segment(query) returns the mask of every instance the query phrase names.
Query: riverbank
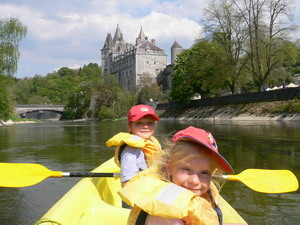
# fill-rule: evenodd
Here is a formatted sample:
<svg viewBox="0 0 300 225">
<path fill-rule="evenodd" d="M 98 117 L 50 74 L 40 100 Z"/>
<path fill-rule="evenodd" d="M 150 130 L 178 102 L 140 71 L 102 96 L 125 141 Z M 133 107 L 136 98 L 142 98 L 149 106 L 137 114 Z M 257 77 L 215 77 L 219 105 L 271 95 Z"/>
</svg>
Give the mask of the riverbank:
<svg viewBox="0 0 300 225">
<path fill-rule="evenodd" d="M 206 120 L 210 121 L 221 120 L 249 121 L 257 120 L 256 121 L 262 120 L 265 121 L 269 120 L 278 121 L 300 121 L 300 100 L 291 100 L 287 101 L 262 102 L 256 103 L 236 104 L 217 106 L 211 106 L 183 108 L 184 107 L 169 108 L 165 110 L 156 110 L 156 112 L 162 119 L 175 120 Z"/>
<path fill-rule="evenodd" d="M 29 120 L 19 121 L 15 122 L 11 120 L 7 120 L 7 121 L 0 120 L 0 126 L 5 125 L 21 124 L 28 123 L 36 123 L 38 122 L 33 120 Z"/>
</svg>

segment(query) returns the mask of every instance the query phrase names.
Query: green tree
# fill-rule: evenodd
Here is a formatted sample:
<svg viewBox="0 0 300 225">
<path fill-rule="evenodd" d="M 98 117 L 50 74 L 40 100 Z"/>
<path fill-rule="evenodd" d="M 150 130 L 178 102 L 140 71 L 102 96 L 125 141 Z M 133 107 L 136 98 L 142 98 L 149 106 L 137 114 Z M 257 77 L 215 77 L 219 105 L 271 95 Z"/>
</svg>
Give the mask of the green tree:
<svg viewBox="0 0 300 225">
<path fill-rule="evenodd" d="M 276 85 L 279 86 L 284 84 L 285 83 L 291 83 L 293 80 L 293 72 L 294 68 L 293 67 L 297 62 L 298 54 L 298 50 L 297 46 L 293 43 L 289 41 L 287 41 L 282 43 L 281 49 L 281 54 L 279 54 L 273 59 L 277 61 L 277 62 L 278 63 L 274 64 L 274 67 L 270 72 L 265 83 L 267 86 L 271 87 Z"/>
<path fill-rule="evenodd" d="M 61 77 L 68 76 L 66 75 L 72 76 L 76 74 L 78 72 L 74 70 L 67 67 L 63 67 L 61 68 L 57 71 L 57 74 Z"/>
<path fill-rule="evenodd" d="M 81 84 L 88 81 L 89 82 L 97 83 L 101 78 L 101 68 L 95 63 L 90 63 L 89 65 L 85 66 L 81 69 L 72 69 L 65 67 L 60 68 L 57 72 L 50 73 L 43 77 L 39 75 L 37 75 L 32 78 L 26 78 L 17 80 L 17 81 L 13 88 L 14 90 L 14 98 L 17 103 L 21 104 L 36 103 L 40 102 L 42 104 L 46 103 L 59 104 L 67 104 L 70 98 L 76 91 Z"/>
<path fill-rule="evenodd" d="M 65 107 L 65 113 L 67 118 L 72 119 L 77 119 L 86 118 L 90 104 L 91 100 L 92 92 L 94 84 L 91 82 L 83 82 L 76 88 L 74 90 L 70 96 Z"/>
<path fill-rule="evenodd" d="M 236 7 L 241 13 L 243 15 L 243 19 L 246 24 L 247 34 L 247 45 L 243 47 L 246 50 L 249 61 L 247 68 L 253 76 L 253 80 L 257 87 L 257 90 L 262 91 L 264 87 L 276 69 L 277 69 L 284 64 L 289 66 L 292 62 L 294 56 L 290 54 L 289 49 L 286 49 L 286 42 L 289 41 L 289 33 L 295 30 L 295 26 L 291 24 L 292 18 L 293 3 L 292 0 L 233 0 Z"/>
<path fill-rule="evenodd" d="M 158 102 L 163 102 L 165 99 L 165 97 L 161 89 L 158 85 L 157 83 L 150 75 L 146 74 L 140 77 L 137 96 L 137 103 L 142 104 L 140 103 L 145 103 L 153 101 Z"/>
<path fill-rule="evenodd" d="M 0 74 L 3 75 L 8 75 L 12 76 L 17 70 L 17 66 L 19 58 L 19 49 L 18 51 L 19 42 L 26 36 L 27 32 L 27 28 L 17 19 L 13 18 L 8 18 L 10 19 L 0 19 Z"/>
<path fill-rule="evenodd" d="M 8 120 L 11 112 L 12 106 L 9 100 L 9 93 L 6 87 L 6 82 L 7 84 L 5 77 L 2 76 L 4 75 L 0 75 L 0 119 L 7 120 Z"/>
<path fill-rule="evenodd" d="M 22 78 L 24 79 L 19 79 L 12 85 L 11 86 L 12 91 L 11 91 L 14 102 L 18 104 L 29 104 L 30 100 L 31 96 L 32 98 L 33 89 L 33 85 L 32 78 Z"/>
<path fill-rule="evenodd" d="M 99 119 L 103 119 L 120 118 L 126 116 L 128 111 L 130 107 L 134 105 L 136 101 L 136 96 L 123 89 L 119 84 L 114 78 L 113 76 L 106 76 L 103 80 L 97 87 L 95 94 L 96 110 L 98 110 L 98 115 Z M 110 117 L 105 117 L 108 115 Z"/>
<path fill-rule="evenodd" d="M 116 80 L 111 76 L 107 76 L 102 80 L 96 81 L 86 81 L 81 83 L 71 94 L 68 100 L 66 107 L 66 114 L 68 118 L 73 119 L 87 118 L 102 119 L 111 119 L 123 117 L 127 114 L 128 110 L 135 102 L 136 98 L 128 92 L 122 89 Z"/>
<path fill-rule="evenodd" d="M 102 71 L 101 67 L 99 67 L 97 63 L 89 63 L 88 65 L 82 66 L 84 67 L 79 70 L 79 75 L 82 76 L 95 80 L 100 80 L 102 76 Z"/>
<path fill-rule="evenodd" d="M 211 2 L 208 7 L 204 9 L 204 17 L 205 25 L 204 30 L 207 35 L 209 39 L 217 43 L 223 50 L 223 58 L 222 62 L 224 67 L 228 68 L 227 73 L 222 75 L 226 81 L 227 84 L 230 89 L 232 94 L 235 94 L 239 85 L 240 78 L 243 74 L 243 69 L 246 65 L 247 61 L 247 57 L 243 57 L 246 53 L 243 47 L 245 45 L 247 38 L 247 32 L 245 28 L 245 23 L 243 20 L 243 16 L 239 10 L 234 5 L 233 1 L 223 0 L 217 0 Z"/>
<path fill-rule="evenodd" d="M 204 12 L 205 32 L 211 36 L 224 48 L 224 55 L 227 59 L 224 63 L 229 66 L 231 73 L 227 80 L 233 94 L 237 86 L 245 86 L 252 82 L 256 87 L 256 91 L 260 91 L 273 79 L 275 79 L 278 71 L 290 71 L 288 68 L 292 65 L 295 56 L 294 51 L 290 51 L 290 46 L 286 44 L 290 39 L 289 34 L 296 28 L 291 22 L 292 16 L 293 0 L 213 0 Z M 241 85 L 237 85 L 239 82 L 245 82 Z M 249 75 L 251 75 L 251 80 L 249 81 Z"/>
<path fill-rule="evenodd" d="M 293 74 L 299 74 L 300 72 L 300 42 L 299 44 L 300 40 L 300 39 L 295 43 L 297 47 L 297 51 L 296 55 L 297 55 L 296 62 L 293 66 L 292 64 Z"/>
<path fill-rule="evenodd" d="M 216 44 L 212 42 L 206 41 L 201 41 L 196 44 L 190 49 L 186 50 L 182 53 L 179 56 L 174 67 L 175 73 L 173 76 L 171 93 L 170 94 L 173 101 L 179 102 L 183 102 L 191 100 L 195 95 L 201 95 L 202 98 L 210 97 L 214 96 L 219 93 L 221 88 L 224 88 L 226 84 L 225 80 L 228 69 L 225 65 L 223 55 L 223 50 Z"/>
<path fill-rule="evenodd" d="M 7 82 L 5 76 L 12 76 L 17 70 L 18 59 L 20 54 L 18 49 L 19 43 L 26 35 L 27 29 L 19 20 L 14 18 L 8 19 L 0 19 L 0 118 L 6 120 L 8 119 L 12 109 L 12 104 L 9 93 L 7 89 L 6 82 Z"/>
</svg>

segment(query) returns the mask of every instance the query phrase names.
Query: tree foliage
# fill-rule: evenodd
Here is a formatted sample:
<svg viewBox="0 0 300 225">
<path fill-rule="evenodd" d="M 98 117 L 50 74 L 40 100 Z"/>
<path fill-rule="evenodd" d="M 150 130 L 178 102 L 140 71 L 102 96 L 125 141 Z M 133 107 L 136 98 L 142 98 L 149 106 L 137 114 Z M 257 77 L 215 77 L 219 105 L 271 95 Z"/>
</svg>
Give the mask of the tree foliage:
<svg viewBox="0 0 300 225">
<path fill-rule="evenodd" d="M 9 93 L 6 87 L 6 81 L 5 77 L 2 76 L 4 75 L 0 75 L 0 119 L 5 120 L 5 121 L 8 120 L 11 112 L 12 107 L 9 96 Z"/>
<path fill-rule="evenodd" d="M 14 18 L 8 19 L 0 19 L 0 119 L 8 120 L 8 119 L 12 109 L 12 102 L 10 97 L 10 93 L 7 88 L 7 76 L 12 76 L 17 70 L 17 66 L 20 54 L 18 49 L 19 43 L 26 35 L 27 29 L 19 20 Z"/>
<path fill-rule="evenodd" d="M 268 10 L 267 14 L 263 13 L 266 11 L 257 11 L 256 16 L 253 16 L 253 23 L 254 27 L 253 32 L 249 34 L 252 38 L 250 42 L 249 42 L 253 55 L 250 68 L 254 75 L 254 81 L 259 85 L 259 89 L 262 90 L 266 80 L 272 75 L 272 72 L 280 67 L 284 64 L 289 65 L 291 64 L 295 55 L 290 55 L 294 51 L 290 51 L 291 48 L 284 48 L 287 47 L 286 43 L 288 39 L 288 33 L 294 30 L 294 26 L 288 26 L 289 15 L 291 12 L 292 1 L 269 0 L 266 4 L 261 3 L 262 10 Z M 267 17 L 267 24 L 263 24 L 262 21 L 265 21 L 261 17 Z M 265 36 L 260 32 L 265 27 Z M 249 5 L 256 5 L 251 0 Z"/>
<path fill-rule="evenodd" d="M 66 114 L 68 118 L 73 119 L 87 118 L 100 119 L 113 119 L 123 117 L 127 114 L 128 110 L 131 106 L 135 104 L 136 100 L 135 96 L 124 90 L 121 87 L 115 79 L 111 76 L 106 76 L 103 80 L 99 80 L 96 82 L 86 82 L 82 84 L 71 94 L 66 106 Z"/>
<path fill-rule="evenodd" d="M 205 39 L 218 44 L 223 50 L 223 60 L 221 61 L 227 72 L 222 74 L 233 95 L 239 88 L 258 91 L 265 87 L 281 80 L 290 80 L 292 72 L 291 68 L 294 64 L 297 57 L 298 57 L 296 45 L 290 42 L 289 33 L 294 30 L 294 26 L 291 22 L 293 4 L 291 0 L 213 0 L 204 11 L 203 16 Z M 285 76 L 278 79 L 280 74 Z"/>
<path fill-rule="evenodd" d="M 241 12 L 237 9 L 232 1 L 221 0 L 219 1 L 212 1 L 210 5 L 204 10 L 204 21 L 205 26 L 204 28 L 205 32 L 208 36 L 208 40 L 211 40 L 219 45 L 223 50 L 223 58 L 222 62 L 224 67 L 228 68 L 226 75 L 226 77 L 223 76 L 232 94 L 236 94 L 239 78 L 240 78 L 247 61 L 247 58 L 243 57 L 245 54 L 245 49 L 243 49 L 243 44 L 245 43 L 247 36 L 247 32 L 245 28 L 245 24 L 243 21 L 243 16 Z"/>
<path fill-rule="evenodd" d="M 155 80 L 148 74 L 145 74 L 141 76 L 140 77 L 137 95 L 137 103 L 141 104 L 143 103 L 144 104 L 150 102 L 162 102 L 166 101 L 166 98 L 162 90 L 162 88 L 160 88 Z"/>
<path fill-rule="evenodd" d="M 98 86 L 95 94 L 97 95 L 96 101 L 98 106 L 98 119 L 105 119 L 118 118 L 126 116 L 130 107 L 132 107 L 136 102 L 136 95 L 130 93 L 122 88 L 119 84 L 114 78 L 113 76 L 109 75 L 104 78 L 102 83 Z"/>
<path fill-rule="evenodd" d="M 10 18 L 8 19 L 0 19 L 0 74 L 3 75 L 8 75 L 12 76 L 17 70 L 17 66 L 19 58 L 19 49 L 18 51 L 19 42 L 25 37 L 27 33 L 27 29 L 18 19 L 14 18 Z"/>
<path fill-rule="evenodd" d="M 32 78 L 26 78 L 17 80 L 13 88 L 14 98 L 15 102 L 19 104 L 63 104 L 67 104 L 72 95 L 77 91 L 81 84 L 87 81 L 94 83 L 101 79 L 101 68 L 95 63 L 91 63 L 86 65 L 81 69 L 72 69 L 65 67 L 60 68 L 57 72 L 50 73 L 43 77 L 39 75 L 37 75 Z"/>
<path fill-rule="evenodd" d="M 244 47 L 247 51 L 247 56 L 249 59 L 249 63 L 247 64 L 247 68 L 250 72 L 252 74 L 253 80 L 257 87 L 257 90 L 262 90 L 274 72 L 284 66 L 288 66 L 292 64 L 296 56 L 289 51 L 290 48 L 286 49 L 286 42 L 290 40 L 289 33 L 293 31 L 295 27 L 291 22 L 293 5 L 291 0 L 234 0 L 233 2 L 238 10 L 242 13 L 247 32 L 247 41 Z"/>
<path fill-rule="evenodd" d="M 94 84 L 91 82 L 83 82 L 77 86 L 69 96 L 68 100 L 65 106 L 65 114 L 66 118 L 72 119 L 76 119 L 87 118 L 88 110 L 90 105 L 93 88 Z"/>
<path fill-rule="evenodd" d="M 175 73 L 172 80 L 172 89 L 170 94 L 173 101 L 182 102 L 188 101 L 192 99 L 195 95 L 199 95 L 203 98 L 214 96 L 215 94 L 219 93 L 220 89 L 225 86 L 225 79 L 228 73 L 227 68 L 223 63 L 224 59 L 222 49 L 216 44 L 212 42 L 206 41 L 201 41 L 196 44 L 190 49 L 186 50 L 182 53 L 179 56 L 174 67 Z"/>
</svg>

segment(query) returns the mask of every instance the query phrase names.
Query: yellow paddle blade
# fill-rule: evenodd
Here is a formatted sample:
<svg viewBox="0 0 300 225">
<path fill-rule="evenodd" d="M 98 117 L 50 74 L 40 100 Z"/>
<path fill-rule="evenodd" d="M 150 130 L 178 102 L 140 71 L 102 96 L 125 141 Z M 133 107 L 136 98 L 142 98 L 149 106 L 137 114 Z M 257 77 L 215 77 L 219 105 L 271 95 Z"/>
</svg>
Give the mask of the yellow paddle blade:
<svg viewBox="0 0 300 225">
<path fill-rule="evenodd" d="M 287 170 L 276 170 L 256 169 L 248 169 L 236 175 L 228 175 L 228 180 L 232 180 L 239 181 L 243 183 L 250 188 L 258 192 L 267 193 L 279 193 L 292 192 L 298 190 L 299 184 L 297 179 L 295 175 L 291 171 Z"/>
<path fill-rule="evenodd" d="M 40 182 L 49 177 L 60 177 L 62 176 L 62 172 L 56 171 L 52 171 L 43 166 L 38 164 L 14 163 L 0 163 L 0 187 L 22 187 L 34 185 Z"/>
</svg>

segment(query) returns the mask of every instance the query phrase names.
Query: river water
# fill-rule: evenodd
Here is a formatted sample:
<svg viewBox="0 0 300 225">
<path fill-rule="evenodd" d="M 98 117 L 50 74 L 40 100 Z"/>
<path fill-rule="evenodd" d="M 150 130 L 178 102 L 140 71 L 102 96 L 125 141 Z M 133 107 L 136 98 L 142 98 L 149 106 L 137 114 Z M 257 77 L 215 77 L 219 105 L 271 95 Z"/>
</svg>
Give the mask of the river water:
<svg viewBox="0 0 300 225">
<path fill-rule="evenodd" d="M 118 132 L 127 130 L 126 121 L 89 121 L 87 122 L 49 122 L 34 124 L 24 124 L 0 127 L 0 161 L 15 163 L 34 163 L 41 164 L 52 170 L 65 171 L 89 171 L 113 156 L 113 148 L 106 148 L 105 141 Z M 267 121 L 253 122 L 214 122 L 216 123 L 189 121 L 160 121 L 157 126 L 155 135 L 162 143 L 175 132 L 188 126 L 193 125 L 211 131 L 216 139 L 221 153 L 233 166 L 236 174 L 248 168 L 271 169 L 289 169 L 300 179 L 300 122 L 271 122 Z M 223 196 L 240 214 L 250 224 L 260 225 L 275 224 L 300 224 L 300 191 L 282 194 L 267 194 L 255 192 L 241 183 L 229 181 L 225 185 L 221 192 Z M 0 225 L 14 225 L 33 224 L 80 179 L 78 178 L 49 178 L 32 187 L 14 188 L 0 188 Z"/>
</svg>

